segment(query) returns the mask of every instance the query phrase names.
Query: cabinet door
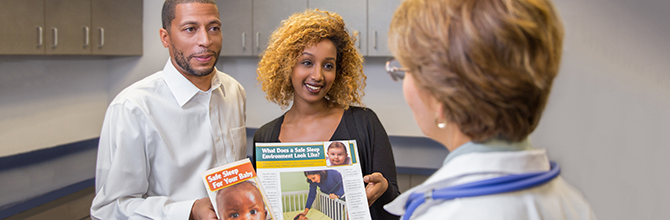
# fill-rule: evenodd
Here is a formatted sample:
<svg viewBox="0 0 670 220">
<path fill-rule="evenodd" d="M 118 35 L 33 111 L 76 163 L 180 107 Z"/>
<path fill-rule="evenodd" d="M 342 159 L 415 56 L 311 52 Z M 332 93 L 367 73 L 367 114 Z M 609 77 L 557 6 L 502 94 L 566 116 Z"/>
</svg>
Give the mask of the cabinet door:
<svg viewBox="0 0 670 220">
<path fill-rule="evenodd" d="M 101 55 L 142 55 L 143 27 L 143 1 L 139 0 L 89 0 L 91 3 L 91 21 L 90 38 L 92 54 Z"/>
<path fill-rule="evenodd" d="M 44 54 L 45 50 L 44 41 L 44 0 L 0 0 L 0 54 Z"/>
<path fill-rule="evenodd" d="M 253 55 L 253 38 L 252 7 L 253 5 L 251 0 L 218 0 L 216 1 L 219 12 L 222 25 L 221 29 L 223 38 L 221 53 L 221 56 L 249 56 Z"/>
<path fill-rule="evenodd" d="M 307 8 L 307 0 L 253 0 L 253 22 L 254 38 L 253 55 L 260 55 L 268 45 L 269 37 L 274 30 L 279 27 L 280 23 L 294 13 L 299 12 L 304 12 Z"/>
<path fill-rule="evenodd" d="M 91 49 L 90 42 L 91 0 L 46 0 L 44 5 L 45 7 L 45 30 L 46 54 L 91 54 Z"/>
<path fill-rule="evenodd" d="M 319 9 L 337 13 L 342 17 L 349 32 L 352 36 L 357 32 L 356 46 L 362 55 L 367 55 L 367 15 L 367 2 L 360 0 L 342 0 L 338 1 L 326 0 L 308 0 L 308 7 L 311 9 Z"/>
<path fill-rule="evenodd" d="M 368 15 L 368 56 L 393 56 L 388 48 L 388 33 L 391 20 L 396 9 L 400 4 L 402 0 L 368 0 L 368 8 L 369 6 Z"/>
</svg>

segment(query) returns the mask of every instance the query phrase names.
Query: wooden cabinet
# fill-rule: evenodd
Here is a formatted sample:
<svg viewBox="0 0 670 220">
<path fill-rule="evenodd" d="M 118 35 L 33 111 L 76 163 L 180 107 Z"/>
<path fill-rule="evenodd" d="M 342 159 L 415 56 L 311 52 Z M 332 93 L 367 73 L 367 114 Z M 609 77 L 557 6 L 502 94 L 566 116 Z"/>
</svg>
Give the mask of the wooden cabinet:
<svg viewBox="0 0 670 220">
<path fill-rule="evenodd" d="M 95 55 L 142 55 L 143 43 L 143 0 L 91 0 L 91 36 L 90 40 L 91 44 L 91 53 Z"/>
<path fill-rule="evenodd" d="M 337 1 L 327 0 L 308 0 L 308 7 L 311 9 L 319 9 L 338 13 L 343 19 L 350 34 L 355 35 L 357 34 L 356 46 L 362 55 L 367 55 L 367 5 L 367 1 L 355 0 L 341 0 Z"/>
<path fill-rule="evenodd" d="M 368 30 L 368 56 L 392 56 L 392 55 L 388 47 L 388 33 L 391 20 L 395 11 L 400 4 L 402 0 L 368 0 Z"/>
<path fill-rule="evenodd" d="M 223 38 L 220 56 L 253 56 L 253 36 L 252 9 L 253 5 L 251 0 L 218 0 L 216 1 L 220 15 L 220 19 L 222 24 L 221 29 Z"/>
<path fill-rule="evenodd" d="M 44 0 L 24 0 L 20 1 L 14 0 L 0 0 L 0 54 L 45 54 L 44 35 L 45 28 L 44 25 Z"/>
<path fill-rule="evenodd" d="M 253 25 L 254 41 L 253 55 L 261 55 L 267 46 L 268 46 L 269 38 L 273 31 L 278 28 L 282 20 L 284 20 L 294 13 L 299 12 L 304 12 L 307 8 L 307 0 L 253 0 Z"/>
<path fill-rule="evenodd" d="M 142 0 L 116 0 L 112 1 L 104 0 L 0 0 L 0 54 L 7 54 L 88 55 L 92 54 L 101 55 L 142 55 Z"/>
<path fill-rule="evenodd" d="M 304 11 L 306 8 L 319 9 L 335 12 L 342 16 L 350 33 L 357 33 L 357 47 L 363 56 L 374 56 L 383 57 L 392 56 L 388 46 L 387 36 L 391 19 L 396 9 L 403 0 L 341 0 L 337 1 L 327 0 L 216 0 L 221 15 L 223 39 L 221 56 L 259 56 L 267 46 L 271 33 L 279 26 L 281 21 L 287 19 L 291 14 Z"/>
<path fill-rule="evenodd" d="M 44 15 L 45 19 L 45 54 L 59 54 L 78 55 L 91 53 L 90 40 L 90 23 L 91 19 L 90 4 L 91 0 L 46 0 L 44 3 L 45 11 Z"/>
<path fill-rule="evenodd" d="M 304 11 L 307 7 L 307 0 L 216 0 L 219 11 L 222 24 L 222 32 L 223 38 L 221 56 L 260 56 L 268 45 L 269 37 L 274 30 L 279 27 L 281 21 L 286 19 L 294 13 Z"/>
</svg>

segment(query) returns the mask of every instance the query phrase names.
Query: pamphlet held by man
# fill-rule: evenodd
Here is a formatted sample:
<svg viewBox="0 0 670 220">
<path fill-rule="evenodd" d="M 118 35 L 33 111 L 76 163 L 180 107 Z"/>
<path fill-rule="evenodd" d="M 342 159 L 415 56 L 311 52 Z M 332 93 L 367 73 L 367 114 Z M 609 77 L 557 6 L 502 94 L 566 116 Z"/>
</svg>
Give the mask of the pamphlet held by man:
<svg viewBox="0 0 670 220">
<path fill-rule="evenodd" d="M 358 152 L 355 140 L 341 140 L 339 141 L 316 142 L 272 143 L 256 143 L 256 160 L 257 174 L 265 190 L 270 209 L 277 213 L 277 219 L 284 219 L 289 220 L 296 219 L 371 220 Z"/>
<path fill-rule="evenodd" d="M 268 206 L 268 202 L 265 191 L 261 184 L 261 182 L 257 176 L 249 159 L 242 160 L 227 164 L 214 168 L 202 173 L 202 177 L 210 199 L 217 215 L 218 219 L 222 220 L 227 219 L 259 219 L 266 220 L 275 219 L 272 209 Z"/>
</svg>

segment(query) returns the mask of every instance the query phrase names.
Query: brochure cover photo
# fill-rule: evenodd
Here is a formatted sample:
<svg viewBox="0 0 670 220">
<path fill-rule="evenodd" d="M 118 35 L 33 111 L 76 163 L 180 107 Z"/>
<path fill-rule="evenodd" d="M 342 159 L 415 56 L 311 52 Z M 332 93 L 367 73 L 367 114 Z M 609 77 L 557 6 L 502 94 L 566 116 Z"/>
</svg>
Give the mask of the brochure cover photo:
<svg viewBox="0 0 670 220">
<path fill-rule="evenodd" d="M 278 219 L 300 219 L 343 220 L 347 219 L 358 220 L 367 220 L 371 219 L 368 206 L 358 152 L 355 140 L 342 140 L 340 141 L 315 142 L 271 143 L 256 143 L 256 157 L 257 172 L 266 190 L 269 205 L 276 215 Z"/>
<path fill-rule="evenodd" d="M 245 159 L 214 168 L 202 173 L 202 177 L 210 199 L 217 215 L 218 219 L 222 220 L 231 219 L 258 219 L 265 220 L 276 219 L 268 203 L 264 189 L 261 184 L 261 182 L 257 176 L 249 159 Z"/>
</svg>

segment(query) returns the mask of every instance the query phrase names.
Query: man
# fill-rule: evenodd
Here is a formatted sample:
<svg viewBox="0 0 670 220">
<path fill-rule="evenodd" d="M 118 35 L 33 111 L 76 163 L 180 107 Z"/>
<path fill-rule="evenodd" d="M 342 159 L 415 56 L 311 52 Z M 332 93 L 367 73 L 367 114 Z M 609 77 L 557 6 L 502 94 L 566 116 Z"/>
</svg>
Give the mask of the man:
<svg viewBox="0 0 670 220">
<path fill-rule="evenodd" d="M 237 81 L 214 68 L 219 56 L 222 40 L 218 10 L 213 0 L 167 0 L 162 7 L 163 28 L 159 30 L 163 47 L 169 48 L 170 58 L 163 70 L 133 84 L 117 95 L 108 108 L 101 133 L 98 153 L 96 175 L 96 194 L 91 209 L 92 219 L 216 219 L 216 215 L 203 185 L 200 174 L 210 168 L 242 159 L 246 156 L 245 107 L 245 91 Z"/>
</svg>

